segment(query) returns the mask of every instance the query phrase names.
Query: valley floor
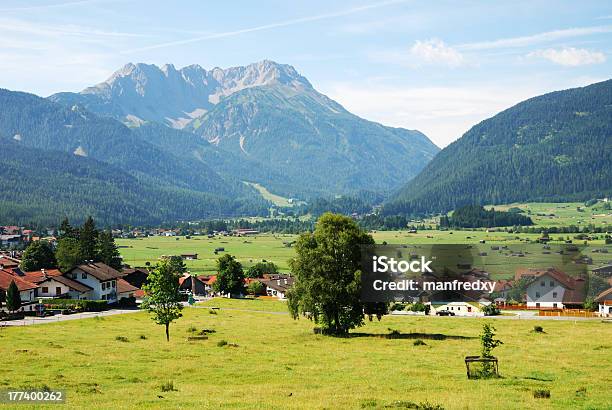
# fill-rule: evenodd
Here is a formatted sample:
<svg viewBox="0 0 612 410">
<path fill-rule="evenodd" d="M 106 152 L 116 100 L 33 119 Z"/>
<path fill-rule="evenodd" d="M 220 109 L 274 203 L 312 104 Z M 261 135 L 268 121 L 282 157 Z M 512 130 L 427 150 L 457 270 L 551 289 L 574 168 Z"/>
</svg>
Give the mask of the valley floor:
<svg viewBox="0 0 612 410">
<path fill-rule="evenodd" d="M 288 314 L 271 314 L 264 311 L 285 312 L 284 302 L 214 299 L 203 305 L 229 308 L 210 313 L 209 309 L 185 308 L 183 317 L 172 326 L 170 343 L 165 341 L 162 327 L 154 324 L 145 312 L 35 326 L 0 329 L 0 346 L 4 368 L 0 375 L 0 388 L 48 387 L 67 390 L 67 408 L 269 408 L 274 409 L 297 408 L 381 408 L 428 402 L 449 409 L 549 409 L 612 409 L 609 397 L 612 359 L 612 325 L 594 321 L 547 321 L 542 323 L 545 333 L 531 332 L 536 321 L 493 321 L 499 338 L 505 343 L 494 352 L 499 358 L 502 378 L 493 380 L 467 380 L 463 356 L 479 354 L 480 344 L 478 337 L 485 319 L 459 320 L 455 318 L 385 317 L 380 321 L 368 322 L 348 338 L 335 338 L 312 334 L 313 324 L 304 318 L 294 322 Z M 214 329 L 208 340 L 186 341 L 192 327 L 197 330 Z M 535 399 L 532 392 L 537 389 L 550 390 L 551 399 Z M 396 339 L 385 338 L 392 328 L 403 335 Z M 172 384 L 174 391 L 162 391 L 162 384 Z M 413 345 L 417 337 L 427 344 L 420 346 Z M 218 346 L 220 340 L 228 341 L 228 345 Z"/>
</svg>

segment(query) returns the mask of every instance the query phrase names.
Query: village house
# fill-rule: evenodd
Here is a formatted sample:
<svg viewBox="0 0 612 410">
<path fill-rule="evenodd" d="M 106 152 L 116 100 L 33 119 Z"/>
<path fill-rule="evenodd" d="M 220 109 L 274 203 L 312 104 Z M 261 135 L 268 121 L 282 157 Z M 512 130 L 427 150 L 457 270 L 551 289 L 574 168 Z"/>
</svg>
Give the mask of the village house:
<svg viewBox="0 0 612 410">
<path fill-rule="evenodd" d="M 493 293 L 497 296 L 494 301 L 497 304 L 505 304 L 507 301 L 508 295 L 512 288 L 512 281 L 500 279 L 496 281 L 494 286 Z"/>
<path fill-rule="evenodd" d="M 117 298 L 119 302 L 123 299 L 127 299 L 132 298 L 136 299 L 137 293 L 141 290 L 134 286 L 122 278 L 117 278 Z"/>
<path fill-rule="evenodd" d="M 430 306 L 429 315 L 436 315 L 438 312 L 445 311 L 453 312 L 455 316 L 485 316 L 483 309 L 486 305 L 490 304 L 490 302 L 478 302 L 456 301 L 445 303 L 431 302 L 427 302 L 425 306 Z"/>
<path fill-rule="evenodd" d="M 29 282 L 19 277 L 14 275 L 12 271 L 8 271 L 0 268 L 0 291 L 6 295 L 10 284 L 14 281 L 19 291 L 22 305 L 19 311 L 33 311 L 36 303 L 36 295 L 37 285 Z M 6 310 L 5 303 L 0 309 L 1 310 Z"/>
<path fill-rule="evenodd" d="M 24 242 L 23 239 L 22 235 L 18 234 L 4 234 L 0 235 L 0 247 L 7 248 L 12 248 L 19 247 Z"/>
<path fill-rule="evenodd" d="M 592 269 L 592 273 L 596 274 L 603 277 L 612 277 L 612 264 L 608 264 L 600 267 L 594 268 Z"/>
<path fill-rule="evenodd" d="M 192 253 L 188 254 L 183 254 L 179 255 L 185 260 L 197 260 L 198 258 L 198 254 L 196 253 Z"/>
<path fill-rule="evenodd" d="M 182 292 L 186 292 L 191 293 L 194 295 L 205 295 L 208 293 L 207 290 L 206 285 L 199 277 L 186 273 L 179 279 L 179 290 Z"/>
<path fill-rule="evenodd" d="M 526 297 L 527 307 L 538 308 L 579 308 L 584 304 L 585 296 L 585 279 L 581 277 L 575 278 L 553 268 L 538 270 L 531 270 L 536 274 L 531 276 L 531 281 L 526 290 Z"/>
<path fill-rule="evenodd" d="M 293 286 L 294 282 L 294 278 L 288 275 L 277 274 L 279 275 L 264 275 L 264 278 L 259 280 L 265 287 L 266 293 L 268 296 L 275 297 L 282 300 L 286 299 L 287 291 Z"/>
<path fill-rule="evenodd" d="M 147 283 L 147 279 L 150 272 L 145 268 L 136 268 L 124 268 L 121 273 L 123 274 L 122 278 L 133 286 L 140 289 Z"/>
<path fill-rule="evenodd" d="M 109 303 L 113 303 L 118 301 L 117 283 L 117 279 L 122 277 L 121 273 L 105 264 L 98 262 L 88 262 L 74 267 L 66 272 L 64 276 L 79 282 L 91 288 L 88 299 L 99 300 L 105 300 Z"/>
<path fill-rule="evenodd" d="M 212 295 L 213 293 L 213 285 L 216 280 L 217 276 L 215 275 L 203 276 L 205 275 L 201 275 L 197 278 L 204 284 L 205 290 L 205 294 L 208 295 Z"/>
<path fill-rule="evenodd" d="M 598 311 L 601 317 L 612 317 L 612 287 L 600 293 L 595 299 L 595 302 L 598 303 Z"/>
<path fill-rule="evenodd" d="M 4 255 L 0 257 L 0 269 L 9 269 L 18 268 L 19 265 L 21 261 L 18 259 L 5 255 Z"/>
<path fill-rule="evenodd" d="M 62 275 L 60 271 L 56 269 L 26 272 L 24 273 L 19 270 L 14 269 L 13 272 L 28 282 L 35 284 L 38 288 L 36 294 L 37 299 L 46 298 L 59 298 L 82 299 L 86 299 L 92 288 Z"/>
</svg>

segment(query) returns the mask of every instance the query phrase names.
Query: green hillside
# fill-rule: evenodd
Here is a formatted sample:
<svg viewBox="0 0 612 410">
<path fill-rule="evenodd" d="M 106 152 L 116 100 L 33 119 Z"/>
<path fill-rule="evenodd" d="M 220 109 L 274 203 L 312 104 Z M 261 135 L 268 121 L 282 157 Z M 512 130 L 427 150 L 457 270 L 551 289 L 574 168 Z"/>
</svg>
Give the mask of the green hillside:
<svg viewBox="0 0 612 410">
<path fill-rule="evenodd" d="M 386 213 L 423 213 L 444 212 L 468 204 L 499 204 L 530 201 L 559 202 L 609 196 L 612 192 L 612 79 L 585 87 L 555 92 L 527 100 L 476 125 L 458 140 L 441 151 L 417 177 L 407 183 L 385 207 Z"/>
<path fill-rule="evenodd" d="M 222 149 L 247 160 L 255 160 L 274 172 L 282 174 L 284 180 L 293 181 L 291 186 L 280 187 L 277 180 L 253 180 L 267 187 L 274 193 L 289 197 L 301 197 L 304 190 L 315 191 L 320 194 L 349 193 L 364 189 L 383 191 L 398 188 L 398 182 L 414 177 L 438 151 L 437 147 L 421 132 L 387 127 L 360 118 L 350 113 L 337 103 L 312 89 L 298 92 L 291 88 L 278 85 L 245 89 L 227 97 L 200 118 L 192 123 L 189 129 Z"/>
</svg>

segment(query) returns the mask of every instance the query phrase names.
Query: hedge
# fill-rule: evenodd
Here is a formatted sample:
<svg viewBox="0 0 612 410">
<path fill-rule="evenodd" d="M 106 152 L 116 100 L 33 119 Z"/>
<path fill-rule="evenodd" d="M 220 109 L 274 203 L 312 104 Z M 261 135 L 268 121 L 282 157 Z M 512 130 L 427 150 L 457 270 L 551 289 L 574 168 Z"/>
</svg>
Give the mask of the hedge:
<svg viewBox="0 0 612 410">
<path fill-rule="evenodd" d="M 71 309 L 90 312 L 96 312 L 106 310 L 110 307 L 109 306 L 106 300 L 87 300 L 65 299 L 53 299 L 44 304 L 47 309 Z"/>
</svg>

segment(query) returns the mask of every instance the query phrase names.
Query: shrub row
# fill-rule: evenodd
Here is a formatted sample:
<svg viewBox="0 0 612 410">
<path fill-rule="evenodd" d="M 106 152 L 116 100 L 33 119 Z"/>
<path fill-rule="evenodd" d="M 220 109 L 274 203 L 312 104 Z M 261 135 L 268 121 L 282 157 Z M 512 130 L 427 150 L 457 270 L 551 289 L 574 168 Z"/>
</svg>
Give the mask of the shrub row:
<svg viewBox="0 0 612 410">
<path fill-rule="evenodd" d="M 44 304 L 47 309 L 72 309 L 80 311 L 93 312 L 97 312 L 105 310 L 109 308 L 107 301 L 103 300 L 86 300 L 64 299 L 53 299 Z"/>
</svg>

